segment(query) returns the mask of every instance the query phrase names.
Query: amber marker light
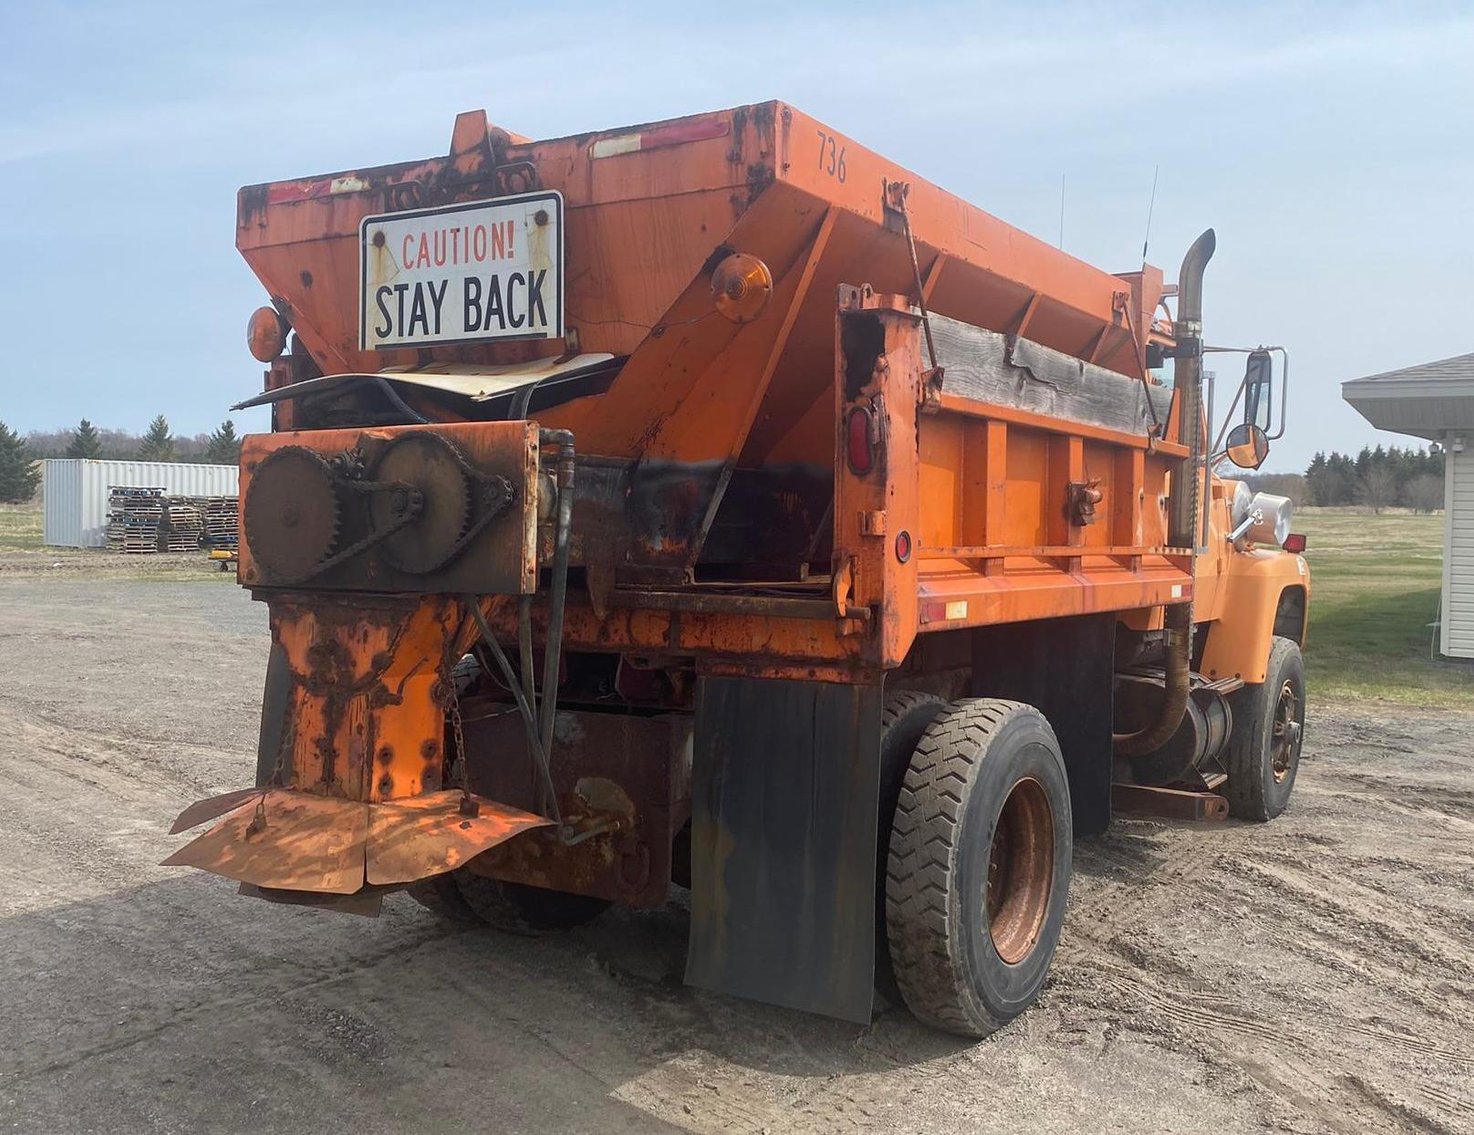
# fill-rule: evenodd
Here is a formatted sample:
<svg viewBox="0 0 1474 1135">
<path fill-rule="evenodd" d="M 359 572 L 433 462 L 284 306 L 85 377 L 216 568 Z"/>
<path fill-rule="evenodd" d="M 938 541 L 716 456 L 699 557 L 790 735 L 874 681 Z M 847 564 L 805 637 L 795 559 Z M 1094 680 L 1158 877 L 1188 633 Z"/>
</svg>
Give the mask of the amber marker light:
<svg viewBox="0 0 1474 1135">
<path fill-rule="evenodd" d="M 285 322 L 273 307 L 264 306 L 255 310 L 249 318 L 247 331 L 248 347 L 252 356 L 260 362 L 270 363 L 280 355 L 285 347 L 287 330 Z"/>
<path fill-rule="evenodd" d="M 771 272 L 765 263 L 757 257 L 743 253 L 732 253 L 719 262 L 712 275 L 712 289 L 713 301 L 717 311 L 730 321 L 740 324 L 750 322 L 764 310 L 772 294 L 773 282 Z"/>
</svg>

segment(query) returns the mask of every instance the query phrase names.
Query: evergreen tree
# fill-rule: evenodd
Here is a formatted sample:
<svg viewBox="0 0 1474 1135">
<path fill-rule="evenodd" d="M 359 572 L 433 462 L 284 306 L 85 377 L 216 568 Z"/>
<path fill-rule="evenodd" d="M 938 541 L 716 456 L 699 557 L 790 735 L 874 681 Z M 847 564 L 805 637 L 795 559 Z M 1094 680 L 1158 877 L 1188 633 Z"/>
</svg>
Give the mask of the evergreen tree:
<svg viewBox="0 0 1474 1135">
<path fill-rule="evenodd" d="M 220 464 L 235 464 L 239 461 L 241 442 L 234 429 L 232 420 L 226 419 L 219 428 L 211 433 L 204 454 L 204 459 L 207 463 Z"/>
<path fill-rule="evenodd" d="M 4 423 L 0 421 L 0 501 L 8 503 L 25 503 L 33 497 L 40 479 L 40 472 L 34 468 L 24 440 Z"/>
<path fill-rule="evenodd" d="M 167 419 L 161 414 L 152 421 L 138 449 L 137 459 L 143 461 L 159 461 L 166 462 L 175 460 L 175 447 Z"/>
<path fill-rule="evenodd" d="M 1317 505 L 1327 505 L 1331 503 L 1332 490 L 1331 485 L 1331 472 L 1324 452 L 1317 452 L 1306 470 L 1305 478 L 1310 498 L 1309 503 Z"/>
<path fill-rule="evenodd" d="M 98 432 L 88 419 L 82 417 L 72 439 L 65 451 L 68 458 L 98 459 L 101 455 L 101 440 Z"/>
</svg>

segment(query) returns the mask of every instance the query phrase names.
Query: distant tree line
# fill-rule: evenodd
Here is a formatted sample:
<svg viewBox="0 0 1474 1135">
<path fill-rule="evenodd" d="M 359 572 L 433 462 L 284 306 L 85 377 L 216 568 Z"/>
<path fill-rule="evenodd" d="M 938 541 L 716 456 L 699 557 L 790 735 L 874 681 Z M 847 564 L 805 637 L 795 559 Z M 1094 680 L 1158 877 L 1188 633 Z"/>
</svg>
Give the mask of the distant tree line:
<svg viewBox="0 0 1474 1135">
<path fill-rule="evenodd" d="M 165 416 L 159 414 L 141 436 L 121 430 L 99 429 L 84 417 L 74 430 L 34 431 L 23 437 L 0 421 L 0 502 L 19 503 L 32 499 L 40 480 L 40 471 L 32 463 L 43 458 L 84 458 L 153 461 L 179 461 L 233 465 L 239 461 L 240 439 L 231 420 L 225 420 L 217 430 L 188 437 L 174 437 Z"/>
<path fill-rule="evenodd" d="M 1304 503 L 1328 506 L 1361 504 L 1379 512 L 1383 507 L 1398 505 L 1429 513 L 1443 506 L 1444 494 L 1444 454 L 1425 448 L 1378 447 L 1364 447 L 1355 457 L 1337 452 L 1315 454 L 1304 476 L 1305 494 Z"/>
<path fill-rule="evenodd" d="M 188 436 L 174 435 L 165 416 L 158 415 L 142 435 L 123 430 L 100 428 L 84 417 L 74 429 L 29 432 L 25 440 L 32 458 L 82 458 L 235 464 L 239 459 L 240 439 L 231 420 L 227 419 L 215 431 Z"/>
</svg>

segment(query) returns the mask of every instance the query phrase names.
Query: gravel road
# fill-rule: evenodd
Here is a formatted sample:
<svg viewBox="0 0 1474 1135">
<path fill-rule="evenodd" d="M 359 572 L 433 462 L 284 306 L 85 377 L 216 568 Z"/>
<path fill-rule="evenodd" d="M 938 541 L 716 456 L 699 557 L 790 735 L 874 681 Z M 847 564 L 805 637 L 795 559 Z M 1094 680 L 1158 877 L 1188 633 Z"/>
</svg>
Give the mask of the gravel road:
<svg viewBox="0 0 1474 1135">
<path fill-rule="evenodd" d="M 902 1011 L 886 1011 L 865 1029 L 691 991 L 681 985 L 685 914 L 611 915 L 564 939 L 534 941 L 445 926 L 399 895 L 375 921 L 242 900 L 224 880 L 155 865 L 182 841 L 165 830 L 184 803 L 249 782 L 266 645 L 265 609 L 222 578 L 91 579 L 72 572 L 0 580 L 0 1129 L 28 1132 L 268 1132 L 537 1131 L 1318 1132 L 1474 1132 L 1474 717 L 1316 703 L 1292 810 L 1272 825 L 1193 826 L 1129 820 L 1077 849 L 1071 911 L 1053 976 L 1038 1007 L 988 1042 L 971 1045 L 924 1031 Z"/>
</svg>

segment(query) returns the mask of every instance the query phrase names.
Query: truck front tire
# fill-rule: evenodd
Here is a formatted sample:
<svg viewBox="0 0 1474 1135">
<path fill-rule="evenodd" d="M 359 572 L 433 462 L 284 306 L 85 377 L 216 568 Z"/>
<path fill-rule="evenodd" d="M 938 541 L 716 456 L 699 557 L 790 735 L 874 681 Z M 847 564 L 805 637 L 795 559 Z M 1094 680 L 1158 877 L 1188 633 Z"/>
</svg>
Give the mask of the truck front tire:
<svg viewBox="0 0 1474 1135">
<path fill-rule="evenodd" d="M 1264 684 L 1246 685 L 1231 696 L 1233 730 L 1224 760 L 1229 779 L 1224 790 L 1233 817 L 1264 822 L 1281 814 L 1288 802 L 1298 770 L 1305 714 L 1305 684 L 1303 660 L 1299 646 L 1290 638 L 1275 636 L 1272 642 Z"/>
<path fill-rule="evenodd" d="M 887 930 L 894 973 L 905 1002 L 919 1021 L 946 1031 L 975 1038 L 987 1036 L 1029 1007 L 1043 986 L 1063 924 L 1071 870 L 1072 830 L 1067 777 L 1057 741 L 1046 719 L 1032 706 L 996 699 L 971 699 L 952 703 L 929 726 L 914 750 L 898 802 L 890 840 L 886 887 Z"/>
</svg>

